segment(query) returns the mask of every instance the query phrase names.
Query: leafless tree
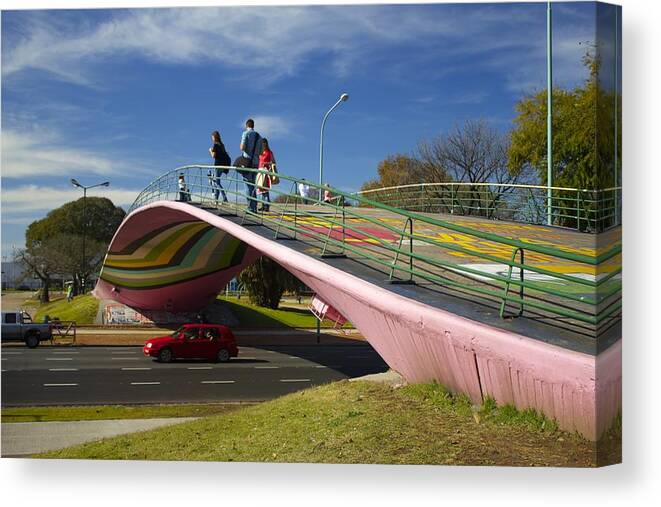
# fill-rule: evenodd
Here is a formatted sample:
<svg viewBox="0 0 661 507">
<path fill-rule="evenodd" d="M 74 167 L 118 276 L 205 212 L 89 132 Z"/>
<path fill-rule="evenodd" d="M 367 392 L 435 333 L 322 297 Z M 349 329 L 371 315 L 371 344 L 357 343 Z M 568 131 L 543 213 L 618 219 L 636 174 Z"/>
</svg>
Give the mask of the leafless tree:
<svg viewBox="0 0 661 507">
<path fill-rule="evenodd" d="M 468 183 L 493 183 L 505 185 L 486 188 L 478 185 L 463 186 L 457 204 L 462 207 L 465 214 L 477 214 L 490 216 L 498 205 L 502 202 L 505 195 L 513 190 L 509 185 L 530 181 L 523 172 L 513 173 L 508 168 L 509 136 L 492 127 L 485 119 L 465 121 L 462 125 L 457 124 L 448 132 L 433 139 L 420 142 L 418 146 L 418 157 L 428 175 L 428 181 L 444 181 L 449 176 L 452 181 Z"/>
</svg>

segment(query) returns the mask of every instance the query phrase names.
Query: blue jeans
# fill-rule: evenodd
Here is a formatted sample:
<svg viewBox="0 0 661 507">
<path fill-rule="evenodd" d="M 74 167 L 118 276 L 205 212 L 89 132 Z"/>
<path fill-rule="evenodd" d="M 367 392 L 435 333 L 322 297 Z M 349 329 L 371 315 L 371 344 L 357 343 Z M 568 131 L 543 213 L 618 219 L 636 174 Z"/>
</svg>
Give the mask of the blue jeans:
<svg viewBox="0 0 661 507">
<path fill-rule="evenodd" d="M 248 207 L 250 211 L 255 212 L 257 211 L 257 203 L 255 199 L 255 173 L 245 173 L 242 175 L 246 186 L 246 194 L 248 202 Z"/>
<path fill-rule="evenodd" d="M 262 206 L 262 211 L 269 211 L 270 207 L 270 196 L 269 191 L 266 191 L 259 194 L 263 203 Z"/>
<path fill-rule="evenodd" d="M 214 180 L 214 196 L 216 201 L 219 201 L 218 200 L 220 193 L 222 193 L 223 199 L 224 202 L 228 202 L 227 196 L 221 183 L 221 181 L 220 177 L 216 177 Z"/>
</svg>

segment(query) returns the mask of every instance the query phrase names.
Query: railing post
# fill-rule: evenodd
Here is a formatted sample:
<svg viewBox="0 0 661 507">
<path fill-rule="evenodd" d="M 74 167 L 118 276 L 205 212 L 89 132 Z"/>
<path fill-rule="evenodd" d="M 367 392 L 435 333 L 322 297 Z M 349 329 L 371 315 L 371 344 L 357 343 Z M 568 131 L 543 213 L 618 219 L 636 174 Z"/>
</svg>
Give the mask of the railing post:
<svg viewBox="0 0 661 507">
<path fill-rule="evenodd" d="M 414 266 L 413 259 L 413 219 L 408 216 L 401 233 L 397 251 L 394 259 L 391 265 L 391 268 L 388 281 L 393 284 L 413 284 L 413 270 Z M 408 226 L 409 232 L 409 280 L 393 280 L 394 271 L 395 271 L 402 245 L 405 232 Z"/>
<path fill-rule="evenodd" d="M 450 183 L 450 187 L 451 207 L 450 214 L 454 214 L 454 209 L 455 203 L 454 205 L 455 197 L 455 192 L 453 183 Z"/>
<path fill-rule="evenodd" d="M 577 189 L 576 205 L 577 209 L 577 229 L 580 233 L 580 227 L 581 207 L 582 203 L 581 202 L 581 191 Z"/>
<path fill-rule="evenodd" d="M 409 274 L 409 282 L 413 284 L 413 270 L 414 266 L 413 251 L 413 220 L 411 217 L 409 220 L 409 264 L 410 273 Z"/>
<path fill-rule="evenodd" d="M 504 316 L 510 284 L 513 266 L 512 265 L 516 257 L 518 251 L 520 254 L 520 260 L 519 264 L 520 276 L 519 296 L 521 300 L 519 304 L 519 312 L 515 317 L 523 316 L 524 306 L 523 298 L 524 300 L 524 252 L 523 248 L 519 247 L 513 251 L 508 272 L 508 280 L 505 284 L 505 289 L 502 298 L 499 314 L 500 318 L 504 318 Z"/>
<path fill-rule="evenodd" d="M 298 238 L 297 237 L 297 227 L 298 229 L 297 222 L 297 217 L 298 213 L 297 209 L 298 199 L 298 194 L 296 198 L 294 201 L 294 239 Z"/>
<path fill-rule="evenodd" d="M 239 182 L 238 173 L 235 169 L 235 176 L 234 180 L 235 186 L 235 211 L 237 218 L 238 216 L 238 194 L 239 196 L 238 188 Z"/>
<path fill-rule="evenodd" d="M 346 216 L 344 204 L 339 198 L 338 201 L 338 205 L 342 204 L 342 254 L 345 254 L 346 248 Z"/>
</svg>

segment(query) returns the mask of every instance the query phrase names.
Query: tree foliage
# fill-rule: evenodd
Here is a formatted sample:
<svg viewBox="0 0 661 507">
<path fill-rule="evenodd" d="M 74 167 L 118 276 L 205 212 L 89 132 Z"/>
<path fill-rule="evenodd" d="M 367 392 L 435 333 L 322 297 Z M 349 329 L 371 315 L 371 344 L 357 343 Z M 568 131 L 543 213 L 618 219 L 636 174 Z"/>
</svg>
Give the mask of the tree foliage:
<svg viewBox="0 0 661 507">
<path fill-rule="evenodd" d="M 125 216 L 125 211 L 120 207 L 114 205 L 110 199 L 99 197 L 87 197 L 85 204 L 83 198 L 65 204 L 58 208 L 53 210 L 44 218 L 31 223 L 28 227 L 26 233 L 26 246 L 30 247 L 34 242 L 40 242 L 58 234 L 82 235 L 82 231 L 86 230 L 86 239 L 96 240 L 107 243 L 111 240 L 115 232 Z"/>
<path fill-rule="evenodd" d="M 584 56 L 584 65 L 589 69 L 589 76 L 583 83 L 571 90 L 556 88 L 552 89 L 553 109 L 552 121 L 553 163 L 553 186 L 586 189 L 606 188 L 618 184 L 613 181 L 614 142 L 614 94 L 605 91 L 599 83 L 600 60 L 589 53 Z M 511 137 L 512 141 L 509 150 L 509 166 L 511 171 L 520 171 L 527 167 L 534 169 L 543 185 L 547 183 L 547 89 L 524 97 L 515 106 L 517 114 Z"/>
<path fill-rule="evenodd" d="M 48 213 L 45 218 L 32 222 L 26 230 L 26 248 L 17 252 L 17 258 L 25 268 L 27 276 L 35 276 L 42 281 L 43 289 L 41 297 L 43 302 L 48 302 L 50 284 L 54 276 L 72 277 L 78 290 L 78 284 L 98 270 L 109 243 L 125 215 L 124 209 L 115 206 L 108 198 L 88 197 L 84 207 L 82 198 L 64 205 Z M 83 230 L 85 230 L 85 255 L 83 263 Z"/>
<path fill-rule="evenodd" d="M 424 182 L 429 180 L 422 163 L 414 157 L 403 154 L 395 154 L 389 156 L 384 160 L 379 163 L 377 168 L 378 178 L 367 181 L 362 185 L 361 190 L 368 190 L 378 188 L 391 187 Z"/>
<path fill-rule="evenodd" d="M 280 301 L 284 292 L 300 292 L 305 286 L 296 278 L 274 261 L 267 257 L 262 256 L 254 263 L 243 270 L 238 277 L 239 282 L 243 284 L 247 291 L 250 301 L 259 306 L 277 309 Z"/>
<path fill-rule="evenodd" d="M 465 214 L 489 215 L 499 207 L 504 206 L 505 196 L 514 190 L 509 185 L 530 181 L 530 171 L 526 166 L 513 170 L 508 165 L 509 137 L 489 124 L 485 119 L 466 121 L 432 139 L 419 141 L 415 156 L 399 155 L 390 156 L 378 165 L 379 178 L 365 183 L 361 190 L 365 190 L 419 183 L 435 183 L 458 182 L 468 184 L 457 188 L 428 186 L 419 194 L 423 197 L 420 206 L 427 211 L 444 211 L 458 207 Z M 483 187 L 477 183 L 497 183 L 503 186 Z M 378 200 L 380 195 L 374 193 L 369 196 Z"/>
</svg>

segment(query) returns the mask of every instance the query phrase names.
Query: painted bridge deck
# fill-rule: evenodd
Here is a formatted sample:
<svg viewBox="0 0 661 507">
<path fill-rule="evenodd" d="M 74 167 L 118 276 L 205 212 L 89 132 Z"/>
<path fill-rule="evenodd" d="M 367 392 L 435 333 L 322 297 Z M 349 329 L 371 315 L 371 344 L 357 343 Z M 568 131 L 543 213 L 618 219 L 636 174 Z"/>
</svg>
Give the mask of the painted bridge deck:
<svg viewBox="0 0 661 507">
<path fill-rule="evenodd" d="M 280 226 L 277 239 L 274 233 L 281 221 L 293 224 L 294 214 L 266 213 L 259 217 L 238 215 L 232 206 L 210 206 L 206 203 L 197 206 L 238 224 L 242 224 L 265 238 L 286 243 L 289 248 L 318 258 L 324 263 L 355 275 L 373 284 L 405 297 L 496 327 L 572 350 L 594 355 L 607 348 L 621 337 L 621 327 L 618 315 L 611 325 L 598 330 L 591 326 L 538 311 L 526 311 L 522 317 L 502 319 L 499 315 L 500 299 L 482 297 L 436 284 L 414 277 L 415 284 L 390 283 L 388 269 L 377 263 L 356 255 L 337 244 L 327 246 L 326 253 L 344 253 L 346 257 L 320 257 L 323 239 L 298 233 L 295 240 L 291 231 Z M 491 220 L 477 217 L 422 214 L 482 231 L 536 245 L 558 248 L 564 252 L 595 256 L 621 241 L 621 228 L 612 229 L 599 236 L 558 228 Z M 379 241 L 397 246 L 402 238 L 399 234 L 367 219 L 372 218 L 400 230 L 404 229 L 406 222 L 404 218 L 383 210 L 360 208 L 358 212 L 366 218 L 346 217 L 346 228 L 336 227 L 331 231 L 327 219 L 334 216 L 316 206 L 298 206 L 296 218 L 297 226 L 323 236 L 328 234 L 338 242 L 344 240 L 347 245 L 359 245 L 384 260 L 392 261 L 392 254 L 385 255 L 378 246 Z M 478 254 L 488 254 L 508 262 L 511 258 L 514 247 L 420 222 L 414 222 L 414 234 L 457 246 L 477 255 L 443 249 L 416 240 L 412 246 L 415 253 L 494 273 L 506 273 L 507 265 L 485 262 Z M 530 252 L 525 257 L 526 265 L 537 266 L 556 273 L 596 278 L 618 267 L 619 256 L 597 266 Z M 394 279 L 408 278 L 408 274 L 395 271 Z M 398 265 L 406 265 L 409 259 L 400 255 Z M 475 279 L 471 282 L 477 287 L 486 281 Z M 566 284 L 570 290 L 588 290 Z M 547 282 L 562 286 L 562 279 Z"/>
</svg>

